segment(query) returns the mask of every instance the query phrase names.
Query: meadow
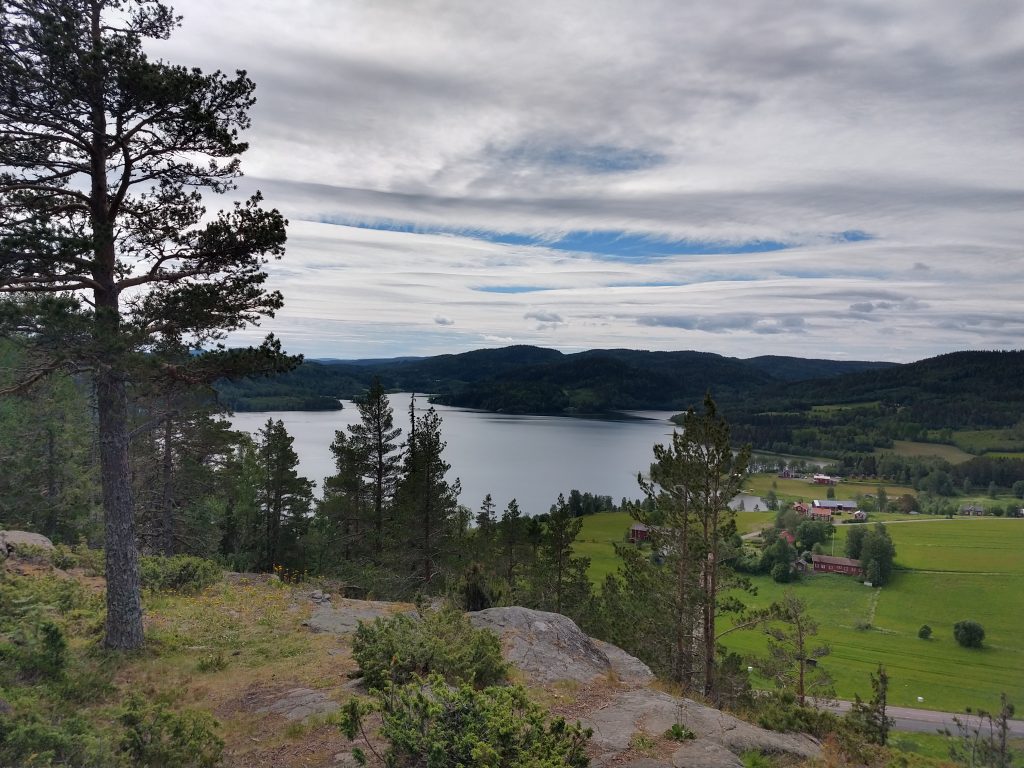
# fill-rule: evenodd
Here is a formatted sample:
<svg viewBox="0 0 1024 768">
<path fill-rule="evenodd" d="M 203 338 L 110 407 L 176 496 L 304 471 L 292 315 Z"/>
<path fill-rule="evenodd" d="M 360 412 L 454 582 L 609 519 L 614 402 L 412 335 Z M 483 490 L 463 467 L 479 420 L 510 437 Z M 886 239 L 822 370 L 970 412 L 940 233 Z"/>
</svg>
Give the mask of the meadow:
<svg viewBox="0 0 1024 768">
<path fill-rule="evenodd" d="M 885 588 L 868 588 L 853 578 L 836 575 L 808 575 L 795 584 L 779 585 L 766 576 L 752 579 L 758 594 L 740 597 L 749 607 L 765 607 L 791 589 L 808 607 L 808 612 L 820 625 L 819 639 L 831 645 L 831 654 L 820 662 L 834 679 L 837 695 L 845 699 L 870 695 L 869 674 L 884 663 L 891 677 L 890 704 L 948 711 L 995 707 L 1003 690 L 1020 706 L 1024 701 L 1024 598 L 1021 594 L 1021 580 L 1024 575 L 1024 520 L 989 518 L 924 518 L 886 515 L 887 529 L 895 542 L 897 571 Z M 585 519 L 575 552 L 592 557 L 590 576 L 597 584 L 618 565 L 611 542 L 621 541 L 629 523 L 627 516 L 605 514 Z M 980 622 L 986 630 L 985 647 L 979 650 L 959 648 L 952 636 L 952 625 L 965 618 Z M 765 653 L 765 636 L 758 631 L 741 631 L 723 637 L 724 646 L 749 658 Z M 739 513 L 740 529 L 751 530 L 771 522 L 769 513 Z M 840 554 L 850 525 L 837 526 L 836 554 Z M 918 630 L 926 623 L 934 630 L 930 640 L 918 639 Z M 768 681 L 755 679 L 755 684 L 768 687 Z"/>
</svg>

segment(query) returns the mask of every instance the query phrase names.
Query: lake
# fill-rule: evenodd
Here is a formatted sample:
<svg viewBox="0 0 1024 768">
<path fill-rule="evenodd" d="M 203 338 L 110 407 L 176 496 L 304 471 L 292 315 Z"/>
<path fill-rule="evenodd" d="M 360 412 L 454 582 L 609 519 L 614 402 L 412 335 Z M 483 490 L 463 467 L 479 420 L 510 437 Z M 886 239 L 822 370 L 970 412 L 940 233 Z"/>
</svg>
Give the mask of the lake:
<svg viewBox="0 0 1024 768">
<path fill-rule="evenodd" d="M 498 414 L 438 405 L 436 409 L 443 420 L 442 433 L 448 445 L 443 456 L 452 467 L 448 479 L 460 478 L 462 485 L 461 503 L 476 511 L 487 492 L 491 494 L 500 513 L 511 498 L 516 498 L 524 514 L 534 515 L 546 512 L 561 492 L 567 494 L 572 489 L 610 496 L 617 502 L 623 497 L 637 498 L 642 495 L 636 480 L 638 471 L 647 472 L 655 443 L 668 444 L 673 426 L 668 420 L 673 412 L 628 412 L 619 419 L 579 418 Z M 270 418 L 282 420 L 293 438 L 301 473 L 321 486 L 323 478 L 335 472 L 329 447 L 337 430 L 360 421 L 355 404 L 343 400 L 344 410 L 323 412 L 292 411 L 236 414 L 230 419 L 236 429 L 255 432 Z M 409 392 L 389 395 L 396 425 L 407 431 Z M 425 396 L 417 395 L 417 413 L 430 406 Z"/>
</svg>

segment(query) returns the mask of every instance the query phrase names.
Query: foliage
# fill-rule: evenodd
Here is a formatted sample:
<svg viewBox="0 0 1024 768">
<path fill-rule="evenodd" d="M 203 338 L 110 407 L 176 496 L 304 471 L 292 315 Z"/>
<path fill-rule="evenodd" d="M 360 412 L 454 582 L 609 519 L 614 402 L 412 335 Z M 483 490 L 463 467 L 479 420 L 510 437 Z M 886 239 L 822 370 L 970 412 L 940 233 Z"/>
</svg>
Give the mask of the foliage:
<svg viewBox="0 0 1024 768">
<path fill-rule="evenodd" d="M 519 768 L 583 768 L 589 764 L 586 748 L 591 730 L 567 724 L 562 718 L 550 719 L 543 709 L 529 700 L 523 687 L 489 687 L 476 691 L 470 686 L 450 687 L 440 676 L 432 676 L 427 680 L 418 679 L 403 687 L 387 686 L 373 706 L 382 714 L 381 737 L 389 744 L 383 755 L 375 753 L 380 763 L 391 768 L 402 768 L 428 765 L 432 768 L 456 768 L 469 765 L 490 768 L 515 765 Z M 364 731 L 362 721 L 371 706 L 354 703 L 343 709 L 342 732 L 351 740 Z M 365 760 L 364 752 L 355 753 Z"/>
<path fill-rule="evenodd" d="M 128 391 L 134 386 L 159 388 L 186 381 L 206 382 L 223 375 L 283 369 L 299 361 L 287 359 L 269 336 L 259 350 L 228 350 L 218 345 L 226 333 L 259 321 L 282 306 L 281 294 L 264 290 L 266 260 L 283 254 L 285 221 L 278 211 L 263 211 L 259 193 L 216 216 L 207 216 L 203 193 L 227 193 L 240 173 L 238 155 L 248 147 L 238 136 L 248 125 L 254 85 L 243 72 L 207 74 L 146 56 L 144 41 L 168 38 L 179 22 L 170 8 L 155 0 L 54 1 L 3 5 L 0 47 L 0 131 L 6 138 L 0 145 L 0 286 L 15 298 L 0 305 L 0 335 L 31 339 L 34 358 L 18 378 L 26 385 L 54 371 L 89 371 L 94 392 L 104 519 L 108 610 L 105 643 L 109 648 L 132 649 L 142 646 L 143 631 L 129 446 L 132 431 Z"/>
<path fill-rule="evenodd" d="M 174 591 L 194 594 L 221 580 L 223 571 L 218 564 L 212 561 L 189 555 L 176 555 L 172 557 L 158 556 L 145 556 L 140 559 L 140 571 L 142 587 L 158 591 Z"/>
<path fill-rule="evenodd" d="M 954 638 L 959 645 L 965 648 L 981 648 L 985 635 L 984 629 L 980 623 L 972 620 L 964 620 L 958 622 L 954 625 L 953 632 Z"/>
<path fill-rule="evenodd" d="M 754 714 L 756 721 L 761 727 L 778 732 L 796 732 L 807 733 L 819 738 L 841 729 L 841 722 L 837 716 L 827 710 L 801 704 L 793 692 L 782 690 L 755 699 Z"/>
<path fill-rule="evenodd" d="M 452 683 L 468 683 L 481 687 L 505 681 L 507 671 L 497 636 L 488 630 L 474 629 L 465 615 L 452 606 L 438 611 L 421 610 L 417 617 L 401 614 L 388 618 L 378 618 L 372 623 L 361 622 L 353 637 L 352 652 L 369 689 L 383 689 L 389 682 L 400 685 L 408 682 L 416 675 L 424 676 L 435 673 Z"/>
<path fill-rule="evenodd" d="M 683 741 L 696 739 L 696 734 L 691 730 L 685 726 L 679 723 L 673 723 L 671 727 L 665 732 L 664 737 L 674 741 L 682 742 Z"/>
<path fill-rule="evenodd" d="M 655 445 L 649 480 L 639 479 L 646 496 L 656 506 L 653 513 L 643 506 L 634 507 L 634 518 L 652 529 L 652 546 L 666 560 L 662 575 L 671 596 L 670 610 L 661 610 L 657 620 L 668 624 L 674 647 L 672 678 L 687 690 L 695 686 L 708 698 L 716 697 L 717 618 L 724 607 L 733 607 L 735 601 L 720 601 L 720 593 L 735 585 L 729 563 L 738 556 L 735 515 L 728 505 L 742 487 L 750 459 L 749 445 L 734 453 L 729 426 L 709 394 L 705 395 L 702 412 L 690 410 L 683 417 L 681 431 L 674 431 L 671 446 Z"/>
<path fill-rule="evenodd" d="M 778 689 L 794 693 L 797 704 L 804 706 L 807 696 L 819 698 L 834 698 L 831 678 L 817 660 L 830 654 L 830 647 L 826 644 L 814 645 L 813 640 L 818 632 L 818 624 L 806 613 L 806 605 L 788 590 L 781 601 L 772 605 L 769 611 L 771 621 L 763 629 L 768 638 L 768 656 L 754 663 L 764 675 L 774 681 Z"/>
<path fill-rule="evenodd" d="M 884 667 L 879 663 L 876 674 L 871 674 L 872 697 L 868 702 L 864 702 L 859 695 L 855 695 L 855 699 L 847 716 L 847 720 L 855 731 L 867 742 L 881 746 L 886 746 L 893 723 L 893 719 L 887 715 L 887 703 L 889 679 Z"/>
<path fill-rule="evenodd" d="M 778 583 L 788 583 L 792 581 L 794 576 L 791 566 L 780 562 L 772 566 L 770 574 L 773 580 Z"/>
<path fill-rule="evenodd" d="M 216 733 L 217 723 L 209 713 L 195 710 L 174 711 L 162 704 L 146 705 L 137 697 L 131 696 L 118 719 L 125 728 L 119 748 L 131 761 L 132 765 L 148 768 L 164 768 L 169 765 L 184 768 L 213 768 L 220 764 L 225 743 Z"/>
<path fill-rule="evenodd" d="M 969 768 L 1011 768 L 1017 756 L 1009 743 L 1009 722 L 1014 716 L 1014 707 L 1004 692 L 1000 697 L 1000 710 L 994 713 L 979 709 L 975 714 L 968 708 L 966 718 L 954 717 L 956 734 L 945 728 L 940 732 L 952 739 L 949 748 L 949 755 L 956 765 L 965 766 Z"/>
<path fill-rule="evenodd" d="M 919 629 L 917 634 L 920 639 L 924 639 L 926 640 L 931 638 L 933 632 L 932 628 L 928 625 L 924 623 Z"/>
</svg>

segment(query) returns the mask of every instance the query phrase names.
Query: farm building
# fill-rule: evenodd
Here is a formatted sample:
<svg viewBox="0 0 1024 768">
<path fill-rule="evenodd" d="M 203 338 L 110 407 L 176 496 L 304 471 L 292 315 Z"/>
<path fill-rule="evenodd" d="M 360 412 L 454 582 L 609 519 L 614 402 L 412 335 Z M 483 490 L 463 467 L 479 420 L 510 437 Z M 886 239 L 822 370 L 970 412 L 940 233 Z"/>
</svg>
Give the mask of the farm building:
<svg viewBox="0 0 1024 768">
<path fill-rule="evenodd" d="M 838 573 L 848 575 L 863 576 L 864 572 L 861 561 L 843 557 L 812 554 L 812 559 L 813 571 L 816 573 Z"/>
<path fill-rule="evenodd" d="M 986 513 L 983 506 L 975 504 L 965 504 L 960 509 L 960 514 L 968 516 L 984 516 Z"/>
<path fill-rule="evenodd" d="M 859 510 L 854 512 L 852 516 L 853 520 L 859 522 L 863 522 L 867 520 L 867 514 L 863 511 Z"/>
<path fill-rule="evenodd" d="M 649 540 L 650 536 L 650 527 L 641 523 L 635 523 L 630 527 L 628 540 L 632 543 L 637 543 Z"/>
<path fill-rule="evenodd" d="M 793 509 L 799 514 L 803 516 L 807 516 L 810 510 L 809 506 L 801 502 L 795 502 L 793 505 Z"/>
<path fill-rule="evenodd" d="M 857 509 L 857 502 L 850 500 L 822 499 L 814 499 L 813 506 L 817 508 L 826 508 L 832 510 L 837 513 L 841 513 L 844 511 L 853 511 Z"/>
<path fill-rule="evenodd" d="M 812 507 L 806 516 L 813 521 L 819 521 L 830 522 L 832 517 L 832 509 L 826 508 Z"/>
<path fill-rule="evenodd" d="M 812 483 L 819 485 L 834 485 L 838 482 L 838 478 L 833 477 L 829 475 L 819 473 L 813 475 Z"/>
</svg>

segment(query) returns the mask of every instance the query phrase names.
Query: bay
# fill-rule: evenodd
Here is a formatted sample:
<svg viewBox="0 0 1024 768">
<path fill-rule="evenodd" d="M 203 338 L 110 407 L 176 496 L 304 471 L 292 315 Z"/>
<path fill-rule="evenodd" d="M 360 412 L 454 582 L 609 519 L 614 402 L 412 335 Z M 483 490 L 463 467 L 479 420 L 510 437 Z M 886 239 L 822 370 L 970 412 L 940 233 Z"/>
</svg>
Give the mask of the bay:
<svg viewBox="0 0 1024 768">
<path fill-rule="evenodd" d="M 670 443 L 673 426 L 669 420 L 673 412 L 628 412 L 619 419 L 508 415 L 437 405 L 447 446 L 443 456 L 451 465 L 449 480 L 460 479 L 462 486 L 461 503 L 475 510 L 487 493 L 491 494 L 500 512 L 511 498 L 516 498 L 525 515 L 546 513 L 560 492 L 567 494 L 571 489 L 611 496 L 617 504 L 621 498 L 641 497 L 636 474 L 647 471 L 653 457 L 653 445 Z M 336 431 L 359 421 L 358 412 L 353 402 L 343 401 L 342 411 L 321 412 L 291 411 L 236 414 L 230 418 L 234 428 L 254 433 L 270 419 L 282 420 L 294 440 L 302 474 L 321 486 L 324 477 L 334 473 L 333 461 L 329 448 Z M 410 392 L 388 395 L 397 425 L 407 431 Z M 417 413 L 430 407 L 425 396 L 416 395 Z"/>
</svg>

